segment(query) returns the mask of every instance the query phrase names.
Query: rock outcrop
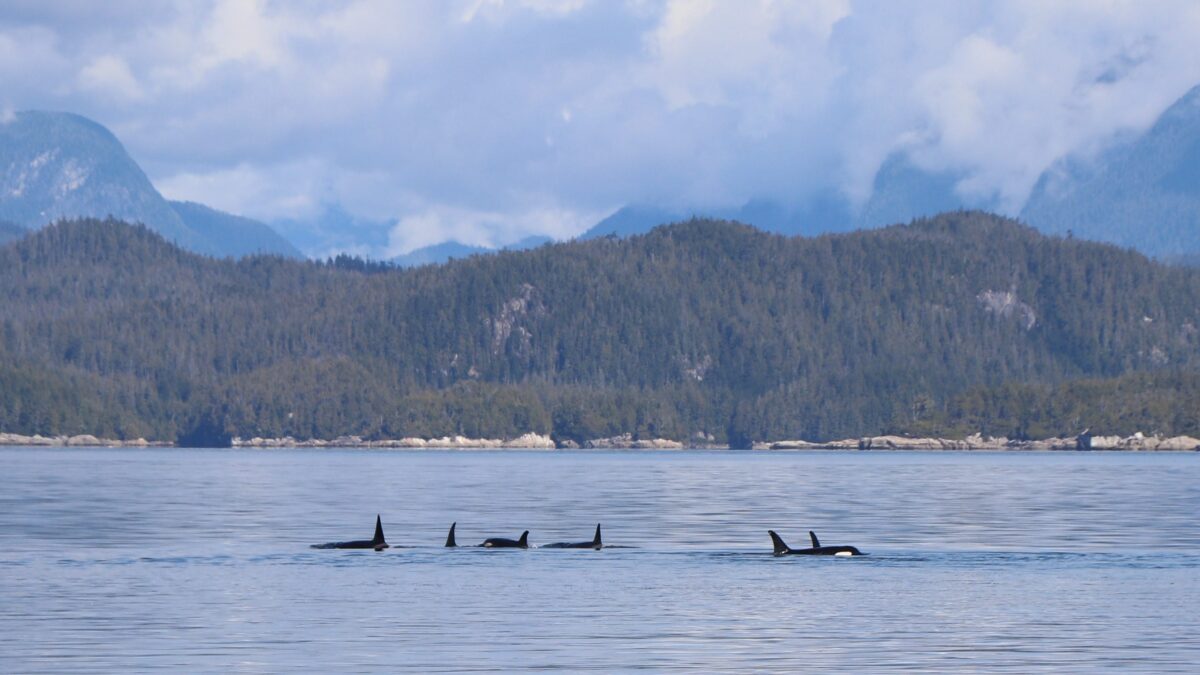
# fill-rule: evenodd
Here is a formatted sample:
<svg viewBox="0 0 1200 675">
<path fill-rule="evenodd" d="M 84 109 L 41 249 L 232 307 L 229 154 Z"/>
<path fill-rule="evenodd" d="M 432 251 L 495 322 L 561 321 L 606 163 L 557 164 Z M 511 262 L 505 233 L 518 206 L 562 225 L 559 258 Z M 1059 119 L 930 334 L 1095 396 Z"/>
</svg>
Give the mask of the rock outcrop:
<svg viewBox="0 0 1200 675">
<path fill-rule="evenodd" d="M 583 447 L 589 449 L 681 449 L 685 447 L 682 442 L 666 439 L 643 439 L 635 440 L 631 434 L 627 433 L 613 437 L 594 439 L 584 442 Z"/>
<path fill-rule="evenodd" d="M 863 450 L 1115 450 L 1138 451 L 1200 451 L 1200 439 L 1184 436 L 1164 438 L 1157 435 L 1146 436 L 1140 432 L 1130 437 L 1110 436 L 1092 436 L 1086 433 L 1079 436 L 1033 440 L 1012 440 L 1002 437 L 985 437 L 977 433 L 962 439 L 924 438 L 912 438 L 892 435 L 824 442 L 811 442 L 800 440 L 789 440 L 765 444 L 766 449 L 777 450 L 842 449 Z"/>
<path fill-rule="evenodd" d="M 135 447 L 166 446 L 172 444 L 166 443 L 153 443 L 141 438 L 129 440 L 107 439 L 98 438 L 92 435 L 58 436 L 25 435 L 8 433 L 0 433 L 0 446 L 72 447 Z"/>
<path fill-rule="evenodd" d="M 427 439 L 413 437 L 397 439 L 379 440 L 366 440 L 358 436 L 343 436 L 331 440 L 319 439 L 298 440 L 292 437 L 274 438 L 262 438 L 256 437 L 248 439 L 236 438 L 232 441 L 234 447 L 264 448 L 307 447 L 377 448 L 382 449 L 554 449 L 555 445 L 549 436 L 529 433 L 512 439 L 478 439 L 456 436 Z"/>
<path fill-rule="evenodd" d="M 1139 432 L 1130 437 L 1081 435 L 1078 447 L 1082 450 L 1120 450 L 1143 451 L 1194 451 L 1200 449 L 1200 439 L 1187 436 L 1180 436 L 1164 438 L 1158 435 L 1147 436 Z"/>
</svg>

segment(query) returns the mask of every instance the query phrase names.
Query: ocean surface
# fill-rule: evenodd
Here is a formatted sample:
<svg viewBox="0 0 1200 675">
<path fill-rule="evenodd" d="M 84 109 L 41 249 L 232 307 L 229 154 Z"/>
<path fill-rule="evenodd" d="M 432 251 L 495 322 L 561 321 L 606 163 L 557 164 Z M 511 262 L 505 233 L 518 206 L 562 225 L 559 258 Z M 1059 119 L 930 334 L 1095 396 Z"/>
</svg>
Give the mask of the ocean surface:
<svg viewBox="0 0 1200 675">
<path fill-rule="evenodd" d="M 786 672 L 859 671 L 988 672 L 1200 672 L 1200 454 L 1047 453 L 409 452 L 366 450 L 137 450 L 0 448 L 0 672 L 516 671 Z M 599 521 L 609 550 L 443 549 L 446 530 L 455 520 L 460 545 L 529 530 L 531 545 L 589 539 Z M 813 528 L 827 545 L 852 544 L 870 555 L 859 558 L 772 557 L 768 528 L 800 548 Z M 313 550 L 309 544 L 371 537 L 375 515 L 381 513 L 390 551 Z"/>
</svg>

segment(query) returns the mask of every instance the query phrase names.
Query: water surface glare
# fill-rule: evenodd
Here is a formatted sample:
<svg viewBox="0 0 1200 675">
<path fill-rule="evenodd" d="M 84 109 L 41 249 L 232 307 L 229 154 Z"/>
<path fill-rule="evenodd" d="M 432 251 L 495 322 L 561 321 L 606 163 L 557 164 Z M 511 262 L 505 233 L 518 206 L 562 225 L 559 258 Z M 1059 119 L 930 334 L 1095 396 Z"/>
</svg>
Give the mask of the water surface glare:
<svg viewBox="0 0 1200 675">
<path fill-rule="evenodd" d="M 393 452 L 362 450 L 129 450 L 0 448 L 0 672 L 126 671 L 135 670 L 274 672 L 279 670 L 421 672 L 544 670 L 744 672 L 753 671 L 897 670 L 998 672 L 1126 670 L 1197 672 L 1200 651 L 1200 454 L 1047 453 Z M 530 544 L 589 540 L 597 522 L 604 524 L 604 551 L 443 549 L 446 531 L 455 520 L 460 546 L 530 530 Z M 859 558 L 772 557 L 767 528 L 801 548 L 814 528 L 826 545 L 853 544 L 870 555 Z M 391 550 L 312 550 L 309 544 L 370 537 L 376 512 L 381 514 Z"/>
</svg>

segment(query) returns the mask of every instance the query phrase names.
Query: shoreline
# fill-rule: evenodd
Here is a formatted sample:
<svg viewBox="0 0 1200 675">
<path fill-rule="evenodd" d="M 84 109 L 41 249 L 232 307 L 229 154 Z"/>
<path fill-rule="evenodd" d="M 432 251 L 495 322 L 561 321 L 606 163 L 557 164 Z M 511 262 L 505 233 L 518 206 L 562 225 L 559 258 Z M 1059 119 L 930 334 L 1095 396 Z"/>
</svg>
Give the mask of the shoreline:
<svg viewBox="0 0 1200 675">
<path fill-rule="evenodd" d="M 761 452 L 828 451 L 1089 451 L 1162 452 L 1200 452 L 1200 439 L 1187 436 L 1164 437 L 1159 435 L 1145 435 L 1140 432 L 1131 436 L 1094 436 L 1086 433 L 1079 436 L 1034 440 L 1012 440 L 1002 437 L 986 437 L 976 434 L 963 439 L 917 438 L 890 435 L 865 437 L 823 442 L 792 440 L 755 443 L 750 450 Z M 705 441 L 690 444 L 668 439 L 634 439 L 630 434 L 591 440 L 581 444 L 568 441 L 557 445 L 549 435 L 530 433 L 510 439 L 480 439 L 454 436 L 426 439 L 416 437 L 397 439 L 368 440 L 358 436 L 343 436 L 331 439 L 260 438 L 234 438 L 229 447 L 247 449 L 326 448 L 350 448 L 392 450 L 612 450 L 730 450 L 729 446 Z M 87 434 L 47 436 L 0 433 L 0 446 L 140 448 L 180 448 L 175 442 L 161 441 L 106 439 Z"/>
</svg>

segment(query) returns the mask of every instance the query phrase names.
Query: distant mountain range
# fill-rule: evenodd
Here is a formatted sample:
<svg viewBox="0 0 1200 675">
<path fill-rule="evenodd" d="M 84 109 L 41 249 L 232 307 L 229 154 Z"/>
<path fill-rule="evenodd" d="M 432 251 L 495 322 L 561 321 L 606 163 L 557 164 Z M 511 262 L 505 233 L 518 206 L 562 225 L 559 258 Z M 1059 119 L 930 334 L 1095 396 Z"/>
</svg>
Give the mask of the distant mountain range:
<svg viewBox="0 0 1200 675">
<path fill-rule="evenodd" d="M 365 257 L 375 257 L 372 252 L 385 250 L 389 243 L 389 234 L 395 223 L 395 219 L 380 219 L 363 217 L 351 213 L 338 203 L 326 203 L 314 214 L 301 218 L 281 218 L 271 221 L 270 225 L 309 257 L 322 259 L 343 253 Z"/>
<path fill-rule="evenodd" d="M 0 219 L 32 231 L 63 218 L 110 216 L 130 222 L 139 222 L 190 251 L 217 257 L 264 253 L 300 258 L 297 249 L 261 222 L 228 214 L 198 204 L 166 201 L 113 134 L 99 124 L 78 115 L 56 112 L 27 111 L 16 113 L 15 119 L 0 124 Z"/>
<path fill-rule="evenodd" d="M 1200 255 L 1200 86 L 1169 108 L 1146 133 L 1114 145 L 1094 159 L 1071 157 L 1056 164 L 1041 177 L 1021 213 L 1021 218 L 1047 233 L 1064 234 L 1071 232 L 1078 236 L 1134 248 L 1167 259 Z"/>
<path fill-rule="evenodd" d="M 261 252 L 293 257 L 324 257 L 341 252 L 373 258 L 386 249 L 396 220 L 359 217 L 334 203 L 309 218 L 275 220 L 269 225 L 198 205 L 164 200 L 112 133 L 92 121 L 68 113 L 24 112 L 0 126 L 0 222 L 0 243 L 22 235 L 13 225 L 32 230 L 62 217 L 109 217 L 141 223 L 191 251 L 219 257 Z M 1119 139 L 1095 156 L 1068 156 L 1044 171 L 1019 213 L 1020 219 L 1049 234 L 1068 235 L 1130 247 L 1167 262 L 1193 264 L 1200 258 L 1200 90 L 1198 86 L 1170 107 L 1147 132 Z M 904 151 L 889 156 L 877 171 L 869 198 L 857 208 L 836 190 L 823 191 L 791 205 L 768 199 L 753 199 L 739 206 L 720 208 L 672 208 L 634 204 L 621 208 L 580 235 L 579 240 L 644 234 L 659 225 L 700 217 L 742 222 L 772 233 L 807 236 L 875 228 L 960 209 L 1000 211 L 997 201 L 962 196 L 958 188 L 969 175 L 963 171 L 923 169 Z M 406 267 L 441 263 L 498 250 L 448 240 L 395 258 L 389 262 Z M 531 237 L 503 248 L 523 250 L 549 241 L 548 237 Z"/>
<path fill-rule="evenodd" d="M 1130 247 L 1168 262 L 1194 261 L 1200 254 L 1200 87 L 1195 88 L 1170 107 L 1146 133 L 1119 140 L 1097 157 L 1068 157 L 1046 170 L 1020 212 L 1020 219 L 1049 234 L 1068 235 Z M 796 208 L 765 200 L 754 200 L 737 208 L 668 210 L 639 204 L 622 208 L 579 236 L 582 240 L 611 235 L 623 237 L 647 232 L 655 226 L 696 216 L 735 220 L 786 235 L 810 235 L 880 227 L 962 209 L 998 211 L 996 200 L 965 198 L 956 188 L 968 175 L 954 170 L 931 171 L 917 166 L 905 152 L 897 152 L 886 159 L 875 176 L 871 195 L 856 212 L 840 194 L 821 193 Z"/>
</svg>

